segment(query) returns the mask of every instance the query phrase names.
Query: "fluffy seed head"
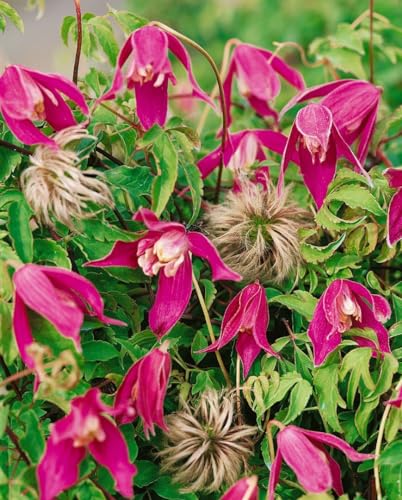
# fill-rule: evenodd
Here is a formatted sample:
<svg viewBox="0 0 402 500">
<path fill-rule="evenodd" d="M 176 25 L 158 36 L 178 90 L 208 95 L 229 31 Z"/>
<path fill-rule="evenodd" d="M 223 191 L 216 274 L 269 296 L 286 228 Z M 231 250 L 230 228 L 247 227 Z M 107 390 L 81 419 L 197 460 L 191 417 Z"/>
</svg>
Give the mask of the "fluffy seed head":
<svg viewBox="0 0 402 500">
<path fill-rule="evenodd" d="M 36 215 L 38 222 L 53 227 L 52 216 L 73 230 L 75 229 L 74 220 L 91 217 L 95 213 L 87 211 L 88 203 L 94 203 L 100 205 L 113 206 L 113 199 L 108 187 L 102 179 L 100 173 L 94 169 L 80 170 L 79 165 L 87 156 L 80 155 L 72 149 L 72 143 L 93 137 L 89 135 L 87 130 L 79 126 L 75 126 L 63 130 L 55 134 L 53 138 L 59 147 L 55 148 L 44 145 L 37 146 L 34 153 L 30 158 L 31 164 L 21 175 L 21 184 L 26 198 Z"/>
<path fill-rule="evenodd" d="M 168 416 L 166 420 L 169 431 L 165 436 L 166 441 L 164 449 L 158 453 L 162 463 L 162 471 L 173 475 L 173 480 L 183 486 L 183 492 L 189 492 L 200 491 L 211 492 L 219 490 L 223 486 L 230 486 L 238 480 L 242 470 L 253 450 L 253 438 L 257 428 L 246 425 L 237 425 L 234 406 L 235 394 L 225 391 L 220 393 L 212 389 L 202 394 L 198 404 L 194 406 L 185 405 L 182 410 Z"/>
<path fill-rule="evenodd" d="M 242 275 L 244 279 L 250 282 L 256 280 L 280 283 L 291 274 L 297 272 L 301 259 L 298 231 L 303 227 L 309 226 L 310 214 L 289 200 L 289 186 L 279 195 L 270 181 L 263 190 L 260 186 L 247 180 L 242 180 L 239 192 L 229 192 L 224 202 L 219 205 L 211 205 L 206 215 L 206 230 L 227 265 Z"/>
</svg>

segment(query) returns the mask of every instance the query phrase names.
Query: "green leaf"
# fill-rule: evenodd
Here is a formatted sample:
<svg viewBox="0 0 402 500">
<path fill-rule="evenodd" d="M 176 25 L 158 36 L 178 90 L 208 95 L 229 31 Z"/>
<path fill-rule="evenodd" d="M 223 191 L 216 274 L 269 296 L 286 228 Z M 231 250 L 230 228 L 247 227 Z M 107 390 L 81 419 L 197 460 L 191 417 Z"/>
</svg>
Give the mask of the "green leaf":
<svg viewBox="0 0 402 500">
<path fill-rule="evenodd" d="M 357 217 L 349 219 L 343 219 L 331 212 L 325 203 L 318 212 L 315 217 L 316 222 L 321 226 L 328 229 L 342 231 L 350 229 L 356 227 L 362 223 L 363 223 L 366 218 L 365 216 L 361 217 Z"/>
<path fill-rule="evenodd" d="M 3 182 L 7 180 L 16 168 L 21 162 L 22 157 L 20 153 L 4 148 L 0 148 L 0 181 Z M 9 132 L 4 135 L 4 140 L 13 143 L 17 142 L 11 132 Z"/>
<path fill-rule="evenodd" d="M 355 413 L 355 424 L 358 431 L 361 437 L 365 440 L 367 440 L 368 436 L 367 430 L 370 419 L 373 417 L 375 410 L 379 404 L 379 398 L 377 398 L 367 402 L 361 399 L 358 409 Z"/>
<path fill-rule="evenodd" d="M 9 406 L 5 406 L 3 402 L 0 402 L 0 438 L 2 437 L 4 432 L 7 425 L 8 418 L 9 412 Z"/>
<path fill-rule="evenodd" d="M 17 356 L 18 352 L 14 339 L 14 335 L 11 335 L 12 329 L 12 303 L 3 302 L 1 299 L 0 304 L 0 353 L 3 357 L 7 365 L 11 365 Z"/>
<path fill-rule="evenodd" d="M 117 22 L 125 33 L 126 34 L 131 34 L 135 30 L 143 26 L 148 22 L 146 19 L 136 15 L 131 12 L 127 11 L 116 10 L 109 6 L 109 13 L 113 15 Z"/>
<path fill-rule="evenodd" d="M 289 295 L 282 295 L 276 296 L 271 299 L 271 302 L 282 304 L 290 309 L 295 311 L 303 316 L 308 320 L 311 321 L 317 302 L 319 301 L 308 292 L 301 290 L 296 290 L 293 294 Z"/>
<path fill-rule="evenodd" d="M 205 293 L 204 294 L 204 299 L 208 310 L 212 305 L 214 300 L 217 293 L 216 287 L 212 281 L 207 279 L 201 279 L 199 283 L 203 285 Z"/>
<path fill-rule="evenodd" d="M 20 32 L 24 32 L 24 24 L 21 17 L 15 9 L 8 3 L 2 0 L 0 0 L 0 16 L 6 16 L 16 27 Z"/>
<path fill-rule="evenodd" d="M 158 172 L 158 176 L 154 179 L 152 187 L 152 209 L 158 216 L 162 213 L 174 189 L 178 173 L 178 157 L 177 152 L 167 134 L 163 134 L 154 142 L 153 150 L 156 162 Z"/>
<path fill-rule="evenodd" d="M 197 373 L 195 384 L 193 385 L 192 392 L 193 395 L 204 391 L 209 388 L 218 390 L 221 388 L 220 384 L 216 379 L 212 370 L 208 370 Z"/>
<path fill-rule="evenodd" d="M 187 182 L 190 189 L 193 205 L 193 212 L 191 217 L 187 224 L 191 225 L 196 221 L 200 211 L 203 192 L 203 182 L 201 176 L 200 171 L 195 165 L 190 163 L 186 163 L 182 168 L 186 177 Z"/>
<path fill-rule="evenodd" d="M 76 28 L 76 20 L 75 16 L 65 16 L 63 20 L 61 28 L 61 37 L 63 42 L 67 47 L 70 33 L 72 29 L 72 28 Z"/>
<path fill-rule="evenodd" d="M 13 202 L 9 207 L 8 229 L 15 249 L 21 260 L 25 263 L 32 262 L 33 258 L 33 238 L 30 226 L 30 219 L 32 215 L 32 211 L 25 201 L 21 202 Z"/>
<path fill-rule="evenodd" d="M 371 377 L 370 370 L 370 362 L 372 355 L 372 349 L 367 347 L 353 349 L 345 356 L 342 363 L 339 374 L 342 381 L 350 371 L 350 375 L 347 388 L 347 403 L 349 408 L 353 408 L 354 399 L 361 380 L 363 381 L 366 387 L 372 390 L 375 390 L 375 385 Z"/>
<path fill-rule="evenodd" d="M 138 473 L 135 477 L 135 484 L 140 488 L 147 486 L 157 480 L 159 475 L 159 470 L 158 466 L 154 463 L 146 460 L 137 460 L 135 463 L 138 469 Z"/>
<path fill-rule="evenodd" d="M 398 499 L 402 498 L 402 440 L 398 440 L 387 446 L 381 454 L 379 459 L 381 483 L 389 500 Z"/>
<path fill-rule="evenodd" d="M 197 496 L 193 493 L 181 493 L 180 490 L 182 486 L 178 484 L 173 484 L 171 481 L 171 477 L 165 476 L 161 476 L 156 483 L 152 485 L 151 489 L 158 495 L 163 499 L 172 500 L 197 500 Z"/>
<path fill-rule="evenodd" d="M 82 343 L 82 346 L 84 358 L 88 361 L 107 361 L 111 359 L 115 358 L 119 356 L 119 352 L 112 344 L 105 341 L 99 340 Z"/>
<path fill-rule="evenodd" d="M 366 74 L 362 63 L 362 59 L 360 55 L 354 51 L 350 50 L 346 48 L 335 48 L 333 49 L 327 49 L 320 51 L 320 55 L 319 59 L 325 58 L 329 60 L 335 67 L 347 73 L 351 73 L 360 79 L 366 79 Z"/>
<path fill-rule="evenodd" d="M 267 410 L 275 404 L 283 400 L 287 394 L 294 385 L 298 383 L 302 380 L 300 375 L 296 372 L 287 373 L 280 377 L 278 386 L 272 385 L 270 386 L 268 391 L 265 396 L 265 409 Z"/>
<path fill-rule="evenodd" d="M 375 389 L 363 398 L 367 401 L 372 399 L 377 398 L 388 391 L 391 387 L 394 374 L 398 371 L 399 364 L 396 358 L 390 353 L 384 353 L 381 365 L 380 373 L 376 382 Z"/>
<path fill-rule="evenodd" d="M 384 211 L 375 198 L 368 190 L 362 186 L 354 185 L 345 185 L 340 188 L 330 192 L 326 198 L 326 203 L 336 200 L 341 201 L 352 208 L 357 208 L 365 210 L 378 216 L 385 215 Z"/>
<path fill-rule="evenodd" d="M 119 166 L 109 170 L 104 174 L 106 178 L 112 186 L 125 190 L 129 195 L 134 205 L 134 210 L 145 204 L 145 200 L 144 195 L 150 195 L 153 178 L 148 167 L 137 167 Z"/>
<path fill-rule="evenodd" d="M 93 32 L 97 38 L 99 44 L 106 55 L 110 64 L 113 66 L 115 65 L 119 51 L 119 46 L 114 36 L 113 30 L 108 20 L 102 17 L 98 16 L 93 18 L 88 21 L 88 25 L 92 26 Z"/>
<path fill-rule="evenodd" d="M 306 406 L 312 394 L 312 387 L 310 383 L 302 378 L 294 387 L 293 386 L 290 396 L 288 411 L 283 421 L 284 424 L 288 424 L 294 421 L 302 412 Z"/>
<path fill-rule="evenodd" d="M 48 239 L 34 239 L 34 261 L 39 264 L 46 264 L 51 263 L 59 267 L 63 267 L 67 269 L 71 270 L 71 263 L 69 259 L 67 250 L 61 246 L 58 242 Z"/>
<path fill-rule="evenodd" d="M 197 364 L 202 361 L 207 354 L 208 353 L 199 353 L 195 352 L 205 348 L 208 347 L 208 342 L 205 336 L 202 331 L 197 331 L 196 335 L 195 333 L 194 339 L 192 343 L 191 352 L 192 357 Z"/>
<path fill-rule="evenodd" d="M 350 24 L 342 23 L 337 26 L 336 33 L 328 37 L 331 42 L 331 45 L 336 48 L 341 47 L 349 49 L 354 51 L 361 55 L 364 55 L 364 49 L 363 42 L 358 32 L 353 29 Z"/>
<path fill-rule="evenodd" d="M 326 260 L 334 254 L 337 249 L 341 246 L 345 239 L 347 233 L 344 233 L 338 240 L 332 242 L 325 246 L 321 247 L 310 244 L 306 242 L 301 242 L 301 252 L 304 259 L 308 262 L 313 263 L 317 263 L 322 262 Z"/>
<path fill-rule="evenodd" d="M 19 440 L 22 447 L 27 453 L 33 463 L 38 463 L 43 453 L 45 445 L 45 441 L 39 420 L 39 419 L 34 410 L 27 410 L 20 414 L 20 419 L 25 423 L 26 433 L 24 437 Z"/>
</svg>

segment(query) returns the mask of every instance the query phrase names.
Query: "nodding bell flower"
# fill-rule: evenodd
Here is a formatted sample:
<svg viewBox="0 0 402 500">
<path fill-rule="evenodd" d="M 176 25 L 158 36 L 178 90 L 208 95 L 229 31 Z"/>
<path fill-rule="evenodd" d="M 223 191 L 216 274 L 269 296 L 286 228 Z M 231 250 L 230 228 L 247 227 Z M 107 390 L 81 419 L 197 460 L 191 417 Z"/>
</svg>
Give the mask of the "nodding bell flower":
<svg viewBox="0 0 402 500">
<path fill-rule="evenodd" d="M 282 426 L 277 436 L 277 452 L 270 473 L 268 489 L 268 500 L 274 500 L 275 489 L 279 481 L 281 467 L 283 459 L 296 475 L 298 481 L 305 490 L 310 493 L 324 493 L 333 488 L 338 496 L 343 495 L 343 489 L 340 466 L 324 447 L 326 445 L 341 450 L 352 462 L 360 462 L 374 458 L 375 455 L 356 452 L 347 442 L 331 434 L 303 429 L 294 425 Z"/>
<path fill-rule="evenodd" d="M 77 397 L 72 400 L 70 413 L 53 424 L 50 437 L 47 442 L 45 451 L 37 469 L 37 475 L 40 493 L 40 500 L 53 500 L 64 490 L 71 487 L 79 481 L 79 465 L 89 452 L 95 460 L 109 471 L 115 481 L 117 491 L 122 495 L 129 498 L 133 498 L 133 477 L 137 472 L 136 466 L 130 463 L 127 445 L 120 431 L 108 416 L 113 415 L 113 409 L 102 402 L 99 389 L 93 388 L 87 391 L 85 395 Z"/>
<path fill-rule="evenodd" d="M 35 127 L 33 120 L 45 120 L 57 131 L 77 124 L 70 108 L 63 99 L 62 94 L 76 103 L 85 115 L 89 115 L 89 109 L 83 96 L 75 84 L 63 76 L 56 74 L 46 74 L 18 65 L 11 65 L 6 68 L 0 78 L 0 111 L 7 125 L 16 137 L 22 142 L 29 145 L 38 144 L 45 144 L 56 149 L 57 145 L 54 140 L 48 137 Z"/>
<path fill-rule="evenodd" d="M 158 286 L 154 303 L 149 312 L 149 325 L 152 331 L 160 338 L 167 333 L 179 320 L 184 312 L 190 300 L 192 289 L 192 255 L 205 259 L 212 268 L 212 280 L 230 280 L 237 281 L 241 280 L 241 276 L 233 271 L 223 262 L 213 244 L 202 234 L 198 232 L 188 232 L 182 224 L 175 222 L 161 222 L 151 210 L 142 208 L 133 216 L 133 220 L 143 222 L 148 229 L 144 235 L 134 242 L 126 242 L 118 241 L 108 255 L 99 260 L 88 262 L 86 266 L 103 267 L 140 267 L 147 276 L 154 276 L 159 275 Z"/>
<path fill-rule="evenodd" d="M 328 108 L 331 112 L 335 123 L 342 137 L 349 146 L 358 141 L 358 145 L 356 155 L 359 161 L 364 165 L 366 159 L 370 142 L 373 135 L 380 101 L 381 97 L 382 89 L 366 81 L 345 79 L 334 81 L 303 90 L 292 99 L 288 103 L 281 112 L 281 116 L 288 110 L 296 104 L 314 98 L 322 97 L 320 104 Z"/>
<path fill-rule="evenodd" d="M 17 346 L 23 361 L 30 368 L 35 368 L 35 361 L 29 354 L 29 347 L 33 344 L 34 340 L 29 322 L 28 309 L 32 310 L 50 322 L 60 334 L 72 340 L 77 350 L 81 352 L 80 339 L 80 330 L 83 323 L 85 314 L 96 317 L 100 322 L 121 326 L 127 326 L 124 322 L 105 316 L 103 301 L 98 291 L 90 281 L 76 273 L 65 269 L 33 264 L 25 264 L 16 270 L 13 276 L 13 281 L 15 290 L 13 316 L 13 327 Z"/>
<path fill-rule="evenodd" d="M 402 169 L 388 168 L 385 172 L 390 187 L 398 190 L 396 192 L 392 198 L 388 209 L 387 230 L 387 241 L 389 246 L 392 246 L 402 239 Z"/>
<path fill-rule="evenodd" d="M 378 346 L 372 340 L 358 336 L 353 337 L 358 345 L 372 348 L 386 353 L 390 353 L 389 334 L 383 324 L 391 317 L 391 311 L 388 301 L 379 295 L 370 293 L 362 284 L 350 280 L 336 279 L 330 285 L 321 297 L 317 305 L 307 333 L 313 345 L 314 353 L 314 363 L 317 367 L 322 364 L 331 352 L 335 350 L 341 342 L 343 333 L 352 328 L 370 328 L 377 334 Z"/>
<path fill-rule="evenodd" d="M 100 102 L 107 100 L 114 99 L 117 93 L 121 91 L 125 84 L 128 89 L 134 89 L 136 100 L 136 111 L 141 124 L 144 129 L 148 129 L 155 124 L 163 126 L 166 121 L 168 106 L 168 85 L 169 79 L 174 86 L 177 82 L 168 57 L 168 52 L 171 51 L 185 68 L 192 88 L 192 95 L 214 106 L 213 102 L 209 97 L 199 86 L 193 74 L 190 56 L 185 48 L 177 37 L 155 26 L 148 25 L 134 31 L 129 37 L 123 46 L 119 54 L 114 79 L 110 90 L 100 98 Z M 122 69 L 130 55 L 132 59 L 125 77 L 123 74 Z"/>
<path fill-rule="evenodd" d="M 298 162 L 305 183 L 319 209 L 322 206 L 330 184 L 336 175 L 336 165 L 338 158 L 343 157 L 353 164 L 356 170 L 367 178 L 368 184 L 372 184 L 370 177 L 341 135 L 333 118 L 331 111 L 325 106 L 321 104 L 309 104 L 298 112 L 283 154 L 278 182 L 279 193 L 283 189 L 285 173 L 289 163 L 294 155 L 298 155 Z"/>
<path fill-rule="evenodd" d="M 252 476 L 250 477 L 245 477 L 236 482 L 221 498 L 220 500 L 258 500 L 258 492 L 259 494 L 258 485 L 258 476 Z"/>
<path fill-rule="evenodd" d="M 228 135 L 223 158 L 224 166 L 228 168 L 237 174 L 251 166 L 257 161 L 264 161 L 266 157 L 263 147 L 279 154 L 283 154 L 287 140 L 286 136 L 279 132 L 259 129 L 248 129 Z M 219 166 L 221 159 L 221 146 L 218 146 L 216 149 L 198 161 L 198 167 L 203 178 L 207 177 L 213 170 Z M 291 160 L 296 161 L 296 155 Z"/>
<path fill-rule="evenodd" d="M 247 377 L 249 371 L 256 358 L 262 350 L 273 356 L 279 357 L 279 354 L 273 350 L 268 341 L 266 336 L 269 320 L 269 313 L 265 290 L 258 282 L 246 286 L 240 291 L 229 304 L 225 311 L 222 322 L 220 337 L 208 347 L 199 352 L 213 352 L 223 347 L 233 339 L 237 334 L 236 350 L 242 361 L 244 377 Z"/>
<path fill-rule="evenodd" d="M 248 101 L 251 107 L 260 115 L 264 117 L 272 116 L 277 120 L 277 112 L 270 107 L 270 103 L 280 92 L 281 85 L 278 75 L 282 76 L 288 83 L 299 90 L 303 90 L 305 86 L 304 80 L 301 74 L 296 70 L 287 64 L 285 61 L 268 50 L 260 48 L 250 44 L 240 43 L 235 47 L 233 52 L 227 75 L 224 81 L 223 85 L 225 96 L 229 126 L 231 122 L 231 116 L 230 112 L 233 78 L 237 77 L 239 91 Z"/>
<path fill-rule="evenodd" d="M 164 420 L 163 405 L 171 370 L 171 358 L 167 351 L 169 342 L 165 341 L 159 348 L 156 348 L 134 363 L 125 376 L 116 394 L 114 406 L 115 410 L 116 419 L 118 423 L 123 424 L 129 423 L 135 420 L 138 416 L 142 418 L 145 436 L 149 437 L 149 433 L 155 435 L 154 423 L 167 433 L 168 429 Z"/>
</svg>

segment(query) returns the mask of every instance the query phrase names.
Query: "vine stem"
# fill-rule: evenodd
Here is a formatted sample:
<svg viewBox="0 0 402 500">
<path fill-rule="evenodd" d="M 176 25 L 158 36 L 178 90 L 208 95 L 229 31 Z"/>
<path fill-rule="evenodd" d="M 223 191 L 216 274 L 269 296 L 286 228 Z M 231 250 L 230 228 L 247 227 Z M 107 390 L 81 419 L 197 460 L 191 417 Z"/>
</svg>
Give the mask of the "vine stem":
<svg viewBox="0 0 402 500">
<path fill-rule="evenodd" d="M 18 437 L 9 426 L 6 426 L 5 432 L 13 443 L 15 447 L 20 455 L 21 459 L 30 467 L 31 463 L 28 457 L 22 448 L 21 448 Z"/>
<path fill-rule="evenodd" d="M 82 24 L 81 7 L 80 0 L 74 0 L 76 16 L 77 26 L 77 43 L 74 63 L 73 76 L 73 81 L 76 85 L 78 81 L 78 74 L 80 58 L 81 54 L 82 42 Z"/>
<path fill-rule="evenodd" d="M 210 336 L 211 342 L 215 342 L 216 338 L 213 330 L 211 321 L 207 307 L 201 290 L 193 271 L 192 273 L 192 279 L 193 285 L 195 290 L 204 316 L 208 331 Z M 228 388 L 232 388 L 232 384 L 228 373 L 224 364 L 221 356 L 219 351 L 214 351 L 219 365 L 228 387 Z"/>
<path fill-rule="evenodd" d="M 370 82 L 374 84 L 374 35 L 374 25 L 373 27 L 374 19 L 374 0 L 369 0 L 369 16 L 370 22 L 369 29 L 370 33 L 369 46 L 369 54 L 370 74 Z"/>
<path fill-rule="evenodd" d="M 389 413 L 391 409 L 391 405 L 387 404 L 381 420 L 378 434 L 376 442 L 375 453 L 374 473 L 376 493 L 377 497 L 377 500 L 382 500 L 381 484 L 380 480 L 379 469 L 379 465 L 378 461 L 380 456 L 381 447 L 386 423 Z M 402 385 L 402 378 L 398 383 L 395 389 L 396 393 L 401 389 Z"/>
<path fill-rule="evenodd" d="M 228 127 L 228 120 L 226 103 L 221 75 L 215 61 L 207 51 L 192 39 L 164 24 L 157 21 L 153 21 L 149 24 L 158 27 L 164 31 L 173 35 L 182 40 L 192 47 L 204 56 L 210 65 L 216 78 L 219 91 L 219 95 L 222 115 L 222 129 L 220 162 L 218 176 L 215 193 L 215 203 L 219 200 L 222 178 L 224 154 L 227 139 Z"/>
<path fill-rule="evenodd" d="M 236 362 L 236 405 L 237 417 L 239 424 L 243 423 L 243 420 L 241 408 L 241 362 L 240 357 L 237 353 Z"/>
<path fill-rule="evenodd" d="M 26 156 L 30 156 L 31 155 L 31 151 L 29 149 L 23 148 L 5 140 L 1 139 L 0 140 L 0 147 L 3 147 L 12 151 L 17 152 L 21 154 Z"/>
</svg>

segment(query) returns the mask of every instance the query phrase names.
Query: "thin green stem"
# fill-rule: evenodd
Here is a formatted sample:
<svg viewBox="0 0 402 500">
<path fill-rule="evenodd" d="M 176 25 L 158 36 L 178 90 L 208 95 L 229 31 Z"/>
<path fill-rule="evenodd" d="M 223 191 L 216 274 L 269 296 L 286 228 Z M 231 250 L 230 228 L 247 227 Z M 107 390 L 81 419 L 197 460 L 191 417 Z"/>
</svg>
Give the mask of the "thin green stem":
<svg viewBox="0 0 402 500">
<path fill-rule="evenodd" d="M 195 290 L 203 313 L 207 327 L 210 337 L 212 343 L 215 342 L 216 338 L 213 330 L 211 321 L 207 307 L 201 290 L 193 271 L 192 276 L 193 285 Z M 226 369 L 219 351 L 214 351 L 219 365 L 226 382 L 229 389 L 232 385 L 228 372 Z"/>
<path fill-rule="evenodd" d="M 381 484 L 380 480 L 379 469 L 379 465 L 378 461 L 380 456 L 381 447 L 386 423 L 389 413 L 391 409 L 391 405 L 387 404 L 382 417 L 376 442 L 375 453 L 374 473 L 376 493 L 377 495 L 377 500 L 382 500 Z M 402 385 L 402 378 L 398 383 L 395 389 L 396 393 L 401 389 Z"/>
<path fill-rule="evenodd" d="M 221 187 L 223 167 L 223 160 L 227 137 L 228 120 L 226 103 L 221 75 L 217 66 L 214 60 L 208 52 L 196 42 L 190 38 L 162 23 L 153 20 L 150 24 L 157 27 L 179 38 L 199 52 L 204 56 L 210 65 L 215 75 L 218 85 L 220 102 L 222 114 L 222 126 L 221 149 L 221 155 L 215 194 L 215 202 L 219 201 L 219 196 Z"/>
<path fill-rule="evenodd" d="M 243 417 L 242 418 L 241 403 L 241 362 L 240 357 L 237 353 L 236 362 L 236 403 L 237 419 L 239 424 L 242 423 Z"/>
</svg>

